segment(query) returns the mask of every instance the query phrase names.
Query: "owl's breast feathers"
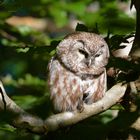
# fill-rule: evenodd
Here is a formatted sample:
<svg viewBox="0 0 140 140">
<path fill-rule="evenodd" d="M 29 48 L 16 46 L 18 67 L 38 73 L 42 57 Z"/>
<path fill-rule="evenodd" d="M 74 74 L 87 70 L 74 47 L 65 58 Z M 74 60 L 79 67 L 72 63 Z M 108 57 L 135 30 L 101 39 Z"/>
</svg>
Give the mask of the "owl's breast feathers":
<svg viewBox="0 0 140 140">
<path fill-rule="evenodd" d="M 49 66 L 49 72 L 50 70 L 49 79 L 49 84 L 51 95 L 51 99 L 53 103 L 54 107 L 54 108 L 57 112 L 72 111 L 79 109 L 82 110 L 83 104 L 85 103 L 90 104 L 102 98 L 105 92 L 105 87 L 106 77 L 105 72 L 100 75 L 102 76 L 90 78 L 85 78 L 85 80 L 83 80 L 80 76 L 76 75 L 72 72 L 67 70 L 59 61 L 59 60 L 53 58 L 50 63 Z M 85 96 L 86 94 L 86 98 Z"/>
</svg>

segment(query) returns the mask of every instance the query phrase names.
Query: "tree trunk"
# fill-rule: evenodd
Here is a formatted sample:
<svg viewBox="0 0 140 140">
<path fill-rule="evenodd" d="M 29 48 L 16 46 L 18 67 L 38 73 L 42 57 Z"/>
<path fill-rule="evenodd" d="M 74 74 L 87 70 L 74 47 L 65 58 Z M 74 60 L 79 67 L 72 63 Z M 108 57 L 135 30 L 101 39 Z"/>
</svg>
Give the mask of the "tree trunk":
<svg viewBox="0 0 140 140">
<path fill-rule="evenodd" d="M 132 0 L 132 5 L 134 5 L 136 9 L 136 30 L 135 39 L 133 45 L 133 47 L 130 54 L 134 59 L 137 58 L 135 59 L 140 58 L 140 0 Z"/>
</svg>

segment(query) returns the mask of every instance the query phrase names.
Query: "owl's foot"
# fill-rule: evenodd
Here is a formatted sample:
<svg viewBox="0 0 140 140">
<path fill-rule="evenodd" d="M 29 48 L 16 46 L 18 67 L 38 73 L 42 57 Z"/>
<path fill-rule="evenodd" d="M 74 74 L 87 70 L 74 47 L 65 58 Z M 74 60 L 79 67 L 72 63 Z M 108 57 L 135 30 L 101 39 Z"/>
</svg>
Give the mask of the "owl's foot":
<svg viewBox="0 0 140 140">
<path fill-rule="evenodd" d="M 77 108 L 78 112 L 81 113 L 84 109 L 84 105 L 82 100 L 80 101 L 79 102 Z"/>
</svg>

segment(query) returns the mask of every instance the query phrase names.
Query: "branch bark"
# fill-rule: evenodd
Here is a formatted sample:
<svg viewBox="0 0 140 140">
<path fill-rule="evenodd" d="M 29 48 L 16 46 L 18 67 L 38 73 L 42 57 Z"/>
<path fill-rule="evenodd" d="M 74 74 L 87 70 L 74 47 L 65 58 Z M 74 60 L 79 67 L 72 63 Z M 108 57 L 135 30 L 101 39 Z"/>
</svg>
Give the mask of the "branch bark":
<svg viewBox="0 0 140 140">
<path fill-rule="evenodd" d="M 84 105 L 84 110 L 81 112 L 67 112 L 54 115 L 47 118 L 45 126 L 49 131 L 53 131 L 61 127 L 70 126 L 68 125 L 76 124 L 76 123 L 85 119 L 89 117 L 93 116 L 102 112 L 106 110 L 111 107 L 111 106 L 115 104 L 122 98 L 125 93 L 126 89 L 126 85 L 125 85 L 118 84 L 114 86 L 109 90 L 107 91 L 105 96 L 99 101 L 90 105 Z"/>
<path fill-rule="evenodd" d="M 38 134 L 45 133 L 44 122 L 43 120 L 26 112 L 21 108 L 11 99 L 10 99 L 6 93 L 6 92 L 1 81 L 0 82 L 0 94 L 3 96 L 0 96 L 0 111 L 4 111 L 3 110 L 7 112 L 7 111 L 12 113 L 13 115 L 14 113 L 14 118 L 11 119 L 14 120 L 10 123 L 15 127 L 18 128 L 25 129 L 34 133 L 40 133 Z"/>
<path fill-rule="evenodd" d="M 39 134 L 43 133 L 44 134 L 49 132 L 50 131 L 54 131 L 60 128 L 75 124 L 89 117 L 93 116 L 102 112 L 106 110 L 118 102 L 124 95 L 127 87 L 126 85 L 122 85 L 121 83 L 114 86 L 109 90 L 108 90 L 103 98 L 99 101 L 90 105 L 84 105 L 84 111 L 80 112 L 66 112 L 50 116 L 44 121 L 41 119 L 30 114 L 29 114 L 22 109 L 12 100 L 8 97 L 5 91 L 1 82 L 0 81 L 1 95 L 3 94 L 4 99 L 6 104 L 6 110 L 10 111 L 13 113 L 17 114 L 17 116 L 13 118 L 13 122 L 12 123 L 14 127 L 25 129 L 30 131 L 34 133 L 39 133 Z M 0 96 L 0 110 L 3 110 L 4 108 L 4 104 L 2 96 Z"/>
</svg>

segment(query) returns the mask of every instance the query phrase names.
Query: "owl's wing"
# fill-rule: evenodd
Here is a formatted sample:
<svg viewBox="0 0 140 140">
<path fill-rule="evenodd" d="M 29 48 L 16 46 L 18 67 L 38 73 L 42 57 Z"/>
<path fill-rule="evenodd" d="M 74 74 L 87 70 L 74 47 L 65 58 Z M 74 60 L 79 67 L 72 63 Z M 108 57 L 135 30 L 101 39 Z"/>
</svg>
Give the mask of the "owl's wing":
<svg viewBox="0 0 140 140">
<path fill-rule="evenodd" d="M 59 62 L 58 60 L 52 59 L 49 65 L 49 72 L 50 70 L 49 79 L 49 85 L 51 94 L 51 98 L 54 108 L 57 112 L 72 111 L 83 108 L 82 107 L 82 102 L 83 104 L 82 98 L 83 96 L 81 92 L 81 89 L 78 77 L 73 74 L 62 66 Z"/>
</svg>

